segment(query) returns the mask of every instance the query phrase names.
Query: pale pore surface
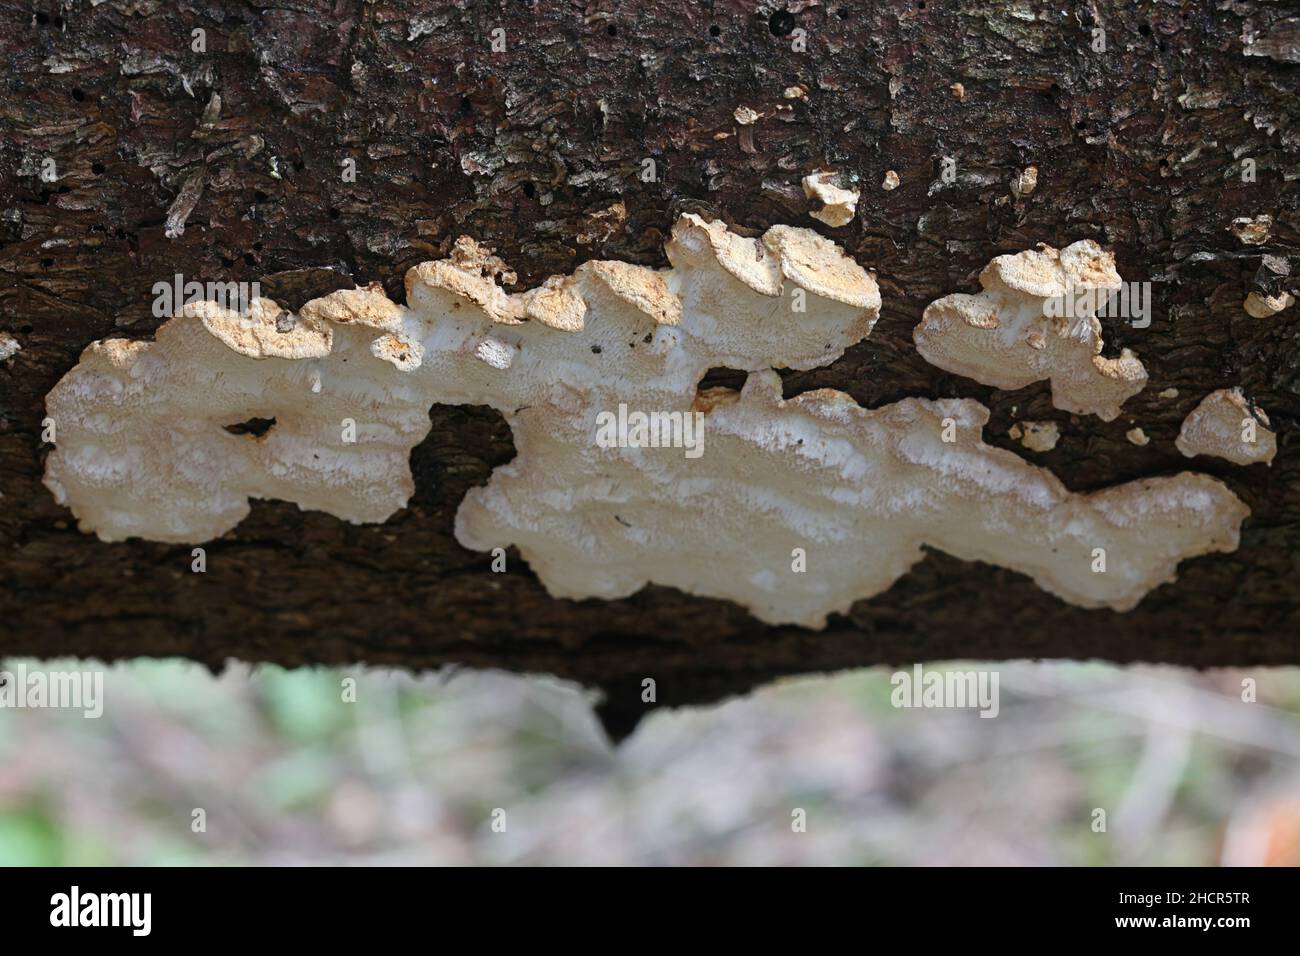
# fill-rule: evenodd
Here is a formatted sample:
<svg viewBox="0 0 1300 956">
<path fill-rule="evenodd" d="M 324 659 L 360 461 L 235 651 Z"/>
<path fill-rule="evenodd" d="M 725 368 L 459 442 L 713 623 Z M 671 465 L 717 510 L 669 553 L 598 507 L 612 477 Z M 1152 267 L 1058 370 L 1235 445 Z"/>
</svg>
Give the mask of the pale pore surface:
<svg viewBox="0 0 1300 956">
<path fill-rule="evenodd" d="M 1216 390 L 1205 397 L 1188 415 L 1182 424 L 1175 445 L 1184 456 L 1208 455 L 1222 458 L 1239 465 L 1247 465 L 1260 462 L 1270 465 L 1276 453 L 1276 437 L 1268 427 L 1269 419 L 1261 409 L 1252 409 L 1239 388 Z"/>
<path fill-rule="evenodd" d="M 1050 473 L 980 439 L 989 412 L 975 401 L 911 399 L 865 411 L 843 393 L 823 389 L 783 402 L 774 367 L 811 368 L 829 363 L 870 332 L 881 306 L 875 281 L 833 244 L 805 230 L 777 226 L 755 241 L 687 215 L 667 247 L 672 269 L 658 271 L 618 262 L 590 262 L 523 295 L 507 295 L 494 280 L 506 267 L 467 239 L 448 258 L 407 273 L 408 308 L 394 304 L 376 287 L 333 293 L 289 316 L 264 299 L 245 317 L 199 302 L 159 328 L 155 343 L 96 342 L 47 398 L 58 444 L 47 460 L 45 482 L 86 529 L 109 541 L 133 536 L 192 544 L 222 535 L 248 514 L 250 497 L 284 499 L 355 522 L 382 522 L 405 505 L 413 490 L 408 453 L 429 431 L 428 409 L 435 403 L 490 404 L 510 422 L 519 455 L 464 499 L 456 518 L 456 538 L 476 551 L 515 545 L 555 596 L 617 598 L 653 582 L 741 603 L 764 621 L 822 627 L 828 614 L 884 590 L 922 556 L 922 545 L 1021 571 L 1051 592 L 1080 605 L 1130 608 L 1189 556 L 1234 548 L 1245 507 L 1221 482 L 1194 474 L 1130 483 L 1087 496 L 1070 494 Z M 637 412 L 705 412 L 704 454 L 689 459 L 682 448 L 601 448 L 596 415 L 622 404 Z M 720 365 L 750 371 L 744 392 L 696 389 L 706 370 Z M 230 434 L 222 427 L 255 417 L 276 420 L 264 437 Z M 796 547 L 806 554 L 807 572 L 791 570 Z M 1107 571 L 1094 574 L 1096 548 L 1105 548 Z M 356 442 L 345 441 L 347 419 L 355 423 Z"/>
<path fill-rule="evenodd" d="M 1081 240 L 1060 251 L 1045 245 L 1036 250 L 996 257 L 980 274 L 983 291 L 975 295 L 959 293 L 943 297 L 928 305 L 912 335 L 918 350 L 933 365 L 995 387 L 1012 391 L 1042 380 L 1050 380 L 1054 406 L 1063 410 L 1113 421 L 1125 400 L 1141 391 L 1147 380 L 1146 371 L 1134 353 L 1125 348 L 1117 358 L 1104 358 L 1101 322 L 1095 317 L 1106 291 L 1122 286 L 1112 257 L 1091 240 Z M 1048 316 L 1048 303 L 1087 289 L 1094 289 L 1096 302 L 1071 314 Z"/>
</svg>

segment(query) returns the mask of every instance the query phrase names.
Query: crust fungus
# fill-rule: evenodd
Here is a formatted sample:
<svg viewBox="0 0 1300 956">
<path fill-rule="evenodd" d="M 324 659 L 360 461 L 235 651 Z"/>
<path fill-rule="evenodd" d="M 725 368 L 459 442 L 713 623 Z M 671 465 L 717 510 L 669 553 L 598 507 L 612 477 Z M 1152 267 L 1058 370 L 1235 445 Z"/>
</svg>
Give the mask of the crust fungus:
<svg viewBox="0 0 1300 956">
<path fill-rule="evenodd" d="M 527 293 L 508 295 L 496 281 L 504 267 L 481 247 L 463 240 L 449 258 L 407 272 L 407 307 L 389 301 L 378 286 L 334 292 L 289 315 L 262 299 L 244 316 L 196 302 L 159 328 L 155 342 L 105 341 L 92 344 L 46 399 L 58 430 L 44 482 L 87 530 L 108 541 L 134 537 L 192 544 L 222 535 L 247 515 L 251 497 L 284 499 L 355 522 L 382 522 L 405 505 L 414 488 L 407 457 L 428 432 L 431 404 L 487 404 L 501 411 L 513 430 L 518 456 L 466 496 L 455 517 L 456 538 L 475 551 L 516 545 L 554 596 L 619 599 L 652 582 L 741 603 L 763 621 L 821 627 L 827 615 L 884 590 L 923 556 L 923 545 L 1024 572 L 1049 592 L 1086 607 L 1130 608 L 1189 556 L 1235 548 L 1245 505 L 1213 478 L 1188 473 L 1134 482 L 1086 495 L 1071 493 L 1049 472 L 981 441 L 989 411 L 976 401 L 908 399 L 870 411 L 838 391 L 818 390 L 785 401 L 775 367 L 823 367 L 870 333 L 881 309 L 876 281 L 833 243 L 807 230 L 777 225 L 753 240 L 688 214 L 677 223 L 667 249 L 672 268 L 657 270 L 616 262 L 590 262 Z M 666 441 L 599 440 L 603 422 L 617 409 L 620 428 L 636 414 L 675 426 L 692 417 L 707 433 L 707 455 Z M 697 388 L 707 369 L 722 366 L 750 372 L 743 390 Z M 1096 573 L 1097 548 L 1108 553 L 1107 569 Z M 790 560 L 802 552 L 806 574 Z"/>
<path fill-rule="evenodd" d="M 1253 291 L 1248 294 L 1243 306 L 1245 311 L 1254 318 L 1262 319 L 1270 317 L 1290 307 L 1295 301 L 1293 296 L 1288 292 L 1284 291 L 1272 296 L 1265 296 Z"/>
<path fill-rule="evenodd" d="M 1012 181 L 1012 193 L 1018 197 L 1028 195 L 1034 191 L 1037 185 L 1038 171 L 1036 166 L 1030 165 L 1021 171 Z"/>
<path fill-rule="evenodd" d="M 1078 414 L 1093 414 L 1107 422 L 1118 416 L 1123 402 L 1144 388 L 1148 375 L 1136 355 L 1126 348 L 1115 359 L 1103 356 L 1102 328 L 1095 314 L 1105 303 L 1105 294 L 1122 286 L 1112 257 L 1091 240 L 1081 240 L 1059 251 L 1043 244 L 1038 250 L 996 257 L 979 275 L 983 291 L 976 295 L 954 293 L 930 303 L 912 334 L 919 352 L 935 366 L 1010 391 L 1047 378 L 1050 382 L 1055 407 Z"/>
<path fill-rule="evenodd" d="M 516 543 L 555 596 L 621 598 L 652 582 L 738 601 L 763 621 L 823 627 L 829 612 L 846 612 L 854 601 L 882 592 L 919 560 L 926 544 L 968 560 L 982 560 L 1029 574 L 1042 588 L 1083 607 L 1131 608 L 1151 587 L 1172 578 L 1177 562 L 1187 555 L 1234 548 L 1245 506 L 1218 481 L 1193 474 L 1126 484 L 1094 495 L 1072 495 L 1048 472 L 983 443 L 980 434 L 989 411 L 973 401 L 908 399 L 877 410 L 862 409 L 845 393 L 822 389 L 783 401 L 778 376 L 768 371 L 752 373 L 742 391 L 710 395 L 706 420 L 709 459 L 719 470 L 708 481 L 682 456 L 666 456 L 652 474 L 631 460 L 603 472 L 600 481 L 583 480 L 571 450 L 547 446 L 533 462 L 501 468 L 488 487 L 471 492 L 457 517 L 457 536 L 466 545 L 481 551 L 505 541 Z M 1121 563 L 1098 575 L 1089 562 L 1099 546 Z M 793 549 L 804 549 L 811 573 L 792 572 Z"/>
<path fill-rule="evenodd" d="M 1208 455 L 1222 458 L 1239 465 L 1247 465 L 1259 462 L 1270 464 L 1276 453 L 1276 437 L 1270 429 L 1267 415 L 1247 401 L 1239 388 L 1216 390 L 1204 398 L 1182 423 L 1175 447 L 1185 456 Z"/>
<path fill-rule="evenodd" d="M 860 196 L 859 192 L 842 188 L 834 184 L 834 174 L 826 172 L 817 172 L 805 177 L 802 182 L 806 198 L 819 200 L 823 207 L 809 213 L 812 217 L 832 227 L 841 227 L 851 222 L 856 214 L 856 207 Z"/>
<path fill-rule="evenodd" d="M 1045 452 L 1053 450 L 1059 441 L 1059 428 L 1055 422 L 1024 421 L 1012 426 L 1008 433 L 1011 438 L 1020 441 L 1022 445 L 1032 451 L 1039 452 Z"/>
</svg>

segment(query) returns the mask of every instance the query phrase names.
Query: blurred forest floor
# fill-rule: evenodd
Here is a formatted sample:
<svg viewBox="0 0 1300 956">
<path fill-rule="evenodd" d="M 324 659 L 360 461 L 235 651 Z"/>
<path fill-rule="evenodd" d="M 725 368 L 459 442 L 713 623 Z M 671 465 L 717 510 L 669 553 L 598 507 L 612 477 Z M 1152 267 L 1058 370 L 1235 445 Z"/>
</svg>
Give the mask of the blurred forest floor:
<svg viewBox="0 0 1300 956">
<path fill-rule="evenodd" d="M 0 864 L 1047 864 L 1300 864 L 1300 669 L 1195 672 L 1063 663 L 1000 665 L 1001 714 L 982 720 L 976 711 L 894 709 L 887 668 L 783 682 L 717 707 L 655 713 L 617 750 L 606 744 L 585 692 L 552 680 L 457 670 L 423 677 L 358 669 L 285 670 L 234 665 L 218 679 L 192 663 L 141 661 L 105 671 L 103 717 L 86 720 L 79 711 L 0 709 Z M 78 662 L 27 662 L 29 669 L 79 669 Z M 1257 681 L 1258 702 L 1242 702 L 1244 678 Z M 1106 833 L 1093 832 L 1094 808 L 1106 809 Z M 344 703 L 341 686 L 356 677 L 356 702 Z M 806 833 L 791 828 L 795 809 L 806 811 Z M 204 810 L 206 830 L 193 833 L 194 809 Z M 504 833 L 491 826 L 497 808 L 505 811 Z"/>
</svg>

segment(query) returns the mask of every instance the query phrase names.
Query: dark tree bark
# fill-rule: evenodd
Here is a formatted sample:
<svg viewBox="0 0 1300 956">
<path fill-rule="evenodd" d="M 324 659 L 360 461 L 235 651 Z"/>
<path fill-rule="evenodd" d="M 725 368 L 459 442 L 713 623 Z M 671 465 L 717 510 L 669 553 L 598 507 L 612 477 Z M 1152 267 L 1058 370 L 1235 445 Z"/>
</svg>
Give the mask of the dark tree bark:
<svg viewBox="0 0 1300 956">
<path fill-rule="evenodd" d="M 1299 663 L 1300 456 L 1293 435 L 1300 406 L 1300 307 L 1257 321 L 1240 307 L 1251 288 L 1294 288 L 1285 258 L 1295 250 L 1300 159 L 1300 22 L 1279 3 L 1103 0 L 1081 5 L 1012 0 L 901 2 L 531 2 L 434 4 L 412 0 L 107 0 L 103 3 L 0 0 L 0 324 L 22 347 L 0 370 L 0 654 L 183 657 L 218 667 L 229 657 L 294 665 L 359 661 L 423 669 L 452 662 L 555 674 L 607 689 L 606 720 L 616 732 L 642 713 L 640 679 L 655 677 L 661 705 L 713 699 L 783 674 L 936 658 L 1072 657 L 1206 666 Z M 406 268 L 443 254 L 461 233 L 495 246 L 527 287 L 594 257 L 661 265 L 668 227 L 685 210 L 756 232 L 778 222 L 817 228 L 879 274 L 885 309 L 874 334 L 827 369 L 785 375 L 786 393 L 835 386 L 870 407 L 909 396 L 974 396 L 993 409 L 986 440 L 1024 453 L 1005 433 L 1018 418 L 1057 420 L 1064 436 L 1054 451 L 1037 457 L 1075 491 L 1193 467 L 1223 478 L 1252 508 L 1239 551 L 1185 562 L 1178 578 L 1125 614 L 1074 609 L 1014 573 L 932 554 L 892 588 L 817 632 L 761 625 L 737 606 L 654 587 L 620 602 L 553 600 L 517 556 L 504 576 L 453 540 L 452 517 L 464 493 L 514 454 L 508 428 L 489 410 L 434 406 L 431 435 L 411 456 L 417 491 L 409 507 L 383 525 L 358 527 L 281 502 L 255 502 L 251 517 L 208 549 L 207 573 L 191 574 L 189 549 L 144 542 L 108 545 L 82 533 L 41 484 L 43 398 L 94 338 L 152 336 L 151 285 L 176 273 L 204 280 L 261 280 L 264 293 L 291 307 L 339 287 L 379 280 L 399 302 Z M 1010 394 L 943 373 L 917 356 L 909 336 L 926 303 L 951 291 L 976 291 L 976 273 L 995 254 L 1092 237 L 1114 249 L 1124 278 L 1155 280 L 1154 323 L 1145 330 L 1107 323 L 1108 348 L 1137 350 L 1151 381 L 1111 424 L 1054 410 L 1045 383 Z M 1240 385 L 1271 416 L 1281 447 L 1272 468 L 1185 459 L 1172 447 L 1181 419 L 1211 389 Z M 834 230 L 812 220 L 798 180 L 820 166 L 859 178 L 863 196 L 854 223 Z M 1248 246 L 1228 229 L 1236 216 L 1273 216 L 1268 241 Z M 1029 164 L 1040 170 L 1036 191 L 1018 198 L 1009 184 Z M 940 182 L 941 157 L 957 159 L 958 181 Z M 640 181 L 642 159 L 656 159 L 659 182 Z M 1152 439 L 1145 448 L 1124 439 L 1135 423 Z M 748 128 L 733 119 L 742 105 L 762 115 Z M 1242 182 L 1244 158 L 1256 161 L 1256 181 Z M 507 49 L 493 53 L 491 30 L 500 27 Z M 355 183 L 340 176 L 346 158 L 356 160 Z M 53 159 L 57 181 L 42 181 L 43 160 Z M 891 168 L 902 185 L 879 188 Z"/>
</svg>

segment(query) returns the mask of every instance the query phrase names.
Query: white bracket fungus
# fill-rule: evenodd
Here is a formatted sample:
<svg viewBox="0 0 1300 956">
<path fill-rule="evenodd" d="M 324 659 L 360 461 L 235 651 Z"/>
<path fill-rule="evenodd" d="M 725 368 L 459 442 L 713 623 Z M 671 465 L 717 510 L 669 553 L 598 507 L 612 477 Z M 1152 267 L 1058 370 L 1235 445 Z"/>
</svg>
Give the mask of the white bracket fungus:
<svg viewBox="0 0 1300 956">
<path fill-rule="evenodd" d="M 1223 458 L 1240 466 L 1261 462 L 1270 464 L 1276 453 L 1276 437 L 1269 427 L 1269 421 L 1262 409 L 1252 407 L 1239 388 L 1216 390 L 1204 398 L 1182 423 L 1175 447 L 1185 456 L 1208 455 Z"/>
<path fill-rule="evenodd" d="M 931 364 L 991 386 L 1012 391 L 1044 379 L 1051 381 L 1053 403 L 1057 408 L 1110 421 L 1119 415 L 1121 403 L 1144 388 L 1148 375 L 1138 358 L 1126 348 L 1115 359 L 1102 356 L 1102 328 L 1095 314 L 1106 302 L 1106 293 L 1122 286 L 1112 257 L 1091 240 L 1081 240 L 1059 251 L 1043 244 L 1038 250 L 996 257 L 979 275 L 983 291 L 976 295 L 954 293 L 930 303 L 912 334 L 918 350 Z"/>
<path fill-rule="evenodd" d="M 554 596 L 619 599 L 652 582 L 741 603 L 766 622 L 824 626 L 826 615 L 885 590 L 932 546 L 967 560 L 990 562 L 1028 574 L 1044 589 L 1082 606 L 1131 607 L 1189 556 L 1234 549 L 1246 507 L 1219 481 L 1192 473 L 1134 482 L 1086 495 L 1072 494 L 1050 473 L 980 439 L 989 411 L 976 401 L 909 399 L 875 410 L 863 409 L 844 393 L 821 389 L 784 401 L 775 367 L 823 367 L 870 333 L 881 307 L 876 282 L 834 244 L 808 231 L 777 225 L 755 240 L 687 215 L 674 228 L 666 271 L 615 262 L 590 262 L 525 294 L 509 295 L 494 281 L 504 266 L 471 240 L 459 241 L 450 259 L 419 265 L 406 274 L 407 307 L 392 303 L 378 287 L 333 292 L 289 316 L 265 299 L 243 316 L 207 303 L 190 304 L 158 330 L 155 342 L 97 341 L 47 397 L 59 441 L 47 460 L 45 483 L 88 530 L 109 541 L 138 537 L 195 544 L 228 532 L 249 512 L 249 497 L 284 499 L 355 522 L 380 522 L 404 506 L 413 490 L 408 454 L 429 432 L 428 408 L 435 403 L 491 405 L 509 421 L 519 454 L 461 503 L 454 528 L 459 542 L 480 552 L 516 544 Z M 655 440 L 600 441 L 601 422 L 618 409 L 620 423 L 638 414 L 665 427 L 653 437 L 671 439 L 687 415 L 705 423 L 707 454 Z M 707 369 L 722 366 L 751 372 L 743 391 L 697 388 Z M 275 422 L 261 434 L 232 434 L 227 426 L 253 418 Z M 1095 573 L 1096 548 L 1108 552 L 1108 570 Z"/>
</svg>

